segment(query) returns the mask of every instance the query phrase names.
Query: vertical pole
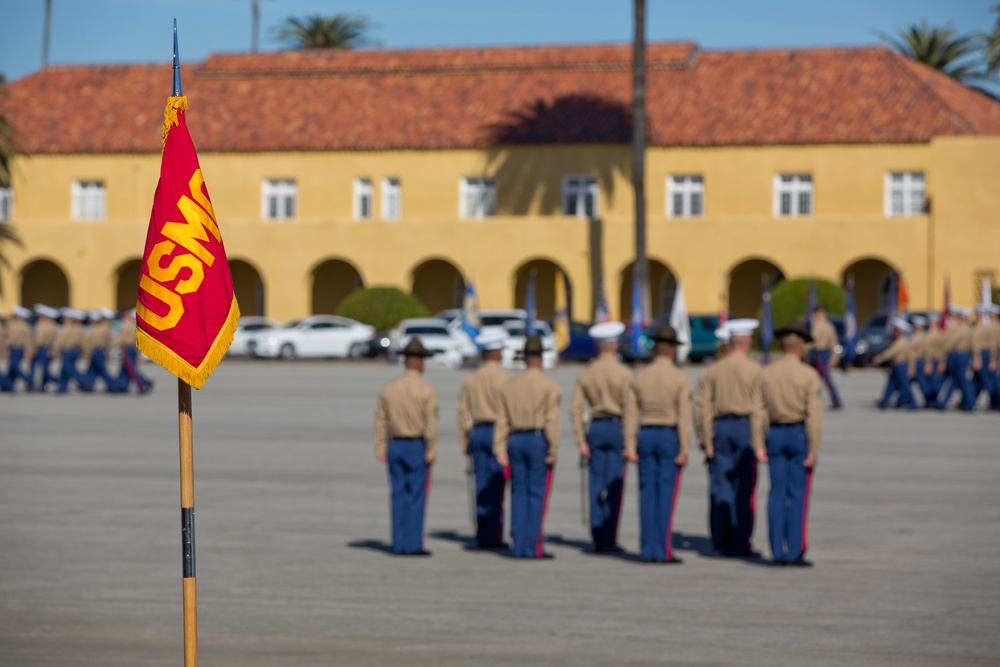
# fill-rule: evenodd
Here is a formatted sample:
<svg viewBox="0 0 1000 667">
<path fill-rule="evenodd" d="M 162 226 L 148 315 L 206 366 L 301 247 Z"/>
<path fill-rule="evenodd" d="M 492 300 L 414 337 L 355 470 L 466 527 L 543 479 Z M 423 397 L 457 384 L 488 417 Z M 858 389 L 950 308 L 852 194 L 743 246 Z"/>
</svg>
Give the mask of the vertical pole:
<svg viewBox="0 0 1000 667">
<path fill-rule="evenodd" d="M 633 162 L 632 167 L 635 211 L 635 236 L 636 252 L 634 270 L 637 274 L 644 316 L 651 313 L 646 226 L 646 202 L 644 189 L 645 171 L 646 127 L 646 87 L 645 0 L 635 0 L 634 5 L 633 82 L 632 125 L 633 132 L 632 143 Z"/>
<path fill-rule="evenodd" d="M 256 53 L 258 50 L 259 35 L 260 27 L 260 5 L 259 0 L 252 0 L 251 6 L 252 20 L 251 52 Z"/>
<path fill-rule="evenodd" d="M 178 401 L 181 505 L 183 562 L 182 567 L 183 598 L 184 650 L 184 667 L 197 667 L 197 617 L 194 516 L 193 445 L 192 412 L 192 394 L 190 385 L 178 378 Z"/>
<path fill-rule="evenodd" d="M 42 69 L 47 69 L 49 62 L 50 40 L 50 32 L 52 8 L 52 0 L 45 0 L 45 7 L 43 33 Z"/>
</svg>

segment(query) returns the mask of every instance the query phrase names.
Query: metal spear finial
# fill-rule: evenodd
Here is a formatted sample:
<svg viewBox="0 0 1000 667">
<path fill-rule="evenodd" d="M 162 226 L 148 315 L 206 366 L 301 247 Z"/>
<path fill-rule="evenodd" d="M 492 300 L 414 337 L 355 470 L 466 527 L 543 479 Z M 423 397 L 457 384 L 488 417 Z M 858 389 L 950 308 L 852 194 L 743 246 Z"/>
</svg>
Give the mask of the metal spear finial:
<svg viewBox="0 0 1000 667">
<path fill-rule="evenodd" d="M 178 97 L 183 95 L 182 89 L 180 69 L 178 50 L 177 25 L 176 19 L 174 19 L 173 24 L 173 96 Z"/>
</svg>

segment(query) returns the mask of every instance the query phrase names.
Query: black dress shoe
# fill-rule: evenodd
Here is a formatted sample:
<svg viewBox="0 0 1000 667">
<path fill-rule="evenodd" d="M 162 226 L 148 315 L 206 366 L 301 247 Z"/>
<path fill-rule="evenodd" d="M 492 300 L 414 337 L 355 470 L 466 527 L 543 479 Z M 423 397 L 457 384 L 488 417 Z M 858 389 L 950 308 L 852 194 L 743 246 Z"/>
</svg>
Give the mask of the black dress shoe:
<svg viewBox="0 0 1000 667">
<path fill-rule="evenodd" d="M 431 552 L 426 550 L 419 550 L 421 551 L 405 552 L 395 552 L 394 555 L 401 556 L 432 556 Z"/>
<path fill-rule="evenodd" d="M 505 542 L 497 542 L 495 543 L 477 543 L 475 548 L 482 550 L 509 550 L 509 545 Z"/>
<path fill-rule="evenodd" d="M 813 563 L 803 558 L 802 558 L 790 561 L 787 561 L 787 565 L 793 567 L 812 567 Z"/>
<path fill-rule="evenodd" d="M 554 559 L 555 555 L 554 554 L 546 552 L 537 557 L 540 559 Z"/>
<path fill-rule="evenodd" d="M 788 565 L 787 561 L 783 560 L 776 559 L 771 561 L 771 566 L 774 567 L 779 567 Z"/>
<path fill-rule="evenodd" d="M 665 564 L 671 565 L 682 564 L 683 562 L 682 558 L 677 557 L 673 557 L 662 562 Z"/>
</svg>

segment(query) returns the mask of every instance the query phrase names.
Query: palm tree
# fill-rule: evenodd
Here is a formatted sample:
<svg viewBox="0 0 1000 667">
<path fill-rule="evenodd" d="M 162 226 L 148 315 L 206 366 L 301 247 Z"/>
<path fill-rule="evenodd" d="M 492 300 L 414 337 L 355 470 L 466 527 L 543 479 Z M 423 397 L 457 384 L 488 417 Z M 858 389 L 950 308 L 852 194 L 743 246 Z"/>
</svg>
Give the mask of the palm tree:
<svg viewBox="0 0 1000 667">
<path fill-rule="evenodd" d="M 1000 3 L 993 6 L 992 10 L 997 16 L 997 20 L 992 31 L 983 35 L 983 45 L 988 75 L 994 75 L 1000 68 Z"/>
<path fill-rule="evenodd" d="M 880 32 L 881 38 L 902 54 L 941 72 L 963 83 L 982 78 L 984 74 L 979 57 L 981 48 L 981 37 L 973 34 L 957 35 L 955 29 L 949 25 L 942 27 L 931 27 L 923 20 L 919 26 L 915 25 L 906 30 L 901 30 L 896 38 Z"/>
<path fill-rule="evenodd" d="M 329 17 L 315 15 L 309 16 L 302 20 L 290 16 L 283 25 L 272 29 L 276 39 L 280 42 L 284 42 L 297 49 L 349 49 L 365 46 L 368 42 L 364 33 L 369 29 L 368 18 L 358 15 L 341 14 Z"/>
<path fill-rule="evenodd" d="M 2 113 L 2 105 L 0 105 L 0 185 L 7 185 L 10 181 L 10 165 L 12 157 L 17 147 L 19 134 L 11 121 Z M 0 102 L 5 96 L 5 81 L 3 75 L 0 73 Z"/>
</svg>

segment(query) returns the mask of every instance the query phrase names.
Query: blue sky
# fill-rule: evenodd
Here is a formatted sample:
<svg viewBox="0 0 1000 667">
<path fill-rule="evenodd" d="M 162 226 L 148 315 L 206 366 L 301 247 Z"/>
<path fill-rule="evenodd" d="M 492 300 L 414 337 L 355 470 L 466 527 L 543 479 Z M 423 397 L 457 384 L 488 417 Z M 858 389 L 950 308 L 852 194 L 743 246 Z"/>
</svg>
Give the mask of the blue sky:
<svg viewBox="0 0 1000 667">
<path fill-rule="evenodd" d="M 262 18 L 261 48 L 267 50 L 278 48 L 266 30 L 290 16 L 354 12 L 366 14 L 375 26 L 371 36 L 387 48 L 595 42 L 622 42 L 631 39 L 631 3 L 627 0 L 491 0 L 346 0 L 342 2 L 315 0 L 261 0 Z M 652 40 L 695 40 L 705 48 L 729 48 L 861 44 L 878 42 L 877 30 L 890 33 L 926 18 L 933 26 L 950 23 L 962 32 L 990 30 L 995 20 L 989 8 L 999 0 L 705 0 L 695 1 L 648 0 L 648 37 Z M 169 61 L 172 18 L 178 18 L 182 60 L 201 60 L 210 52 L 249 50 L 251 0 L 54 0 L 50 59 L 53 64 Z M 40 68 L 44 0 L 4 0 L 0 20 L 0 72 L 12 81 Z"/>
</svg>

